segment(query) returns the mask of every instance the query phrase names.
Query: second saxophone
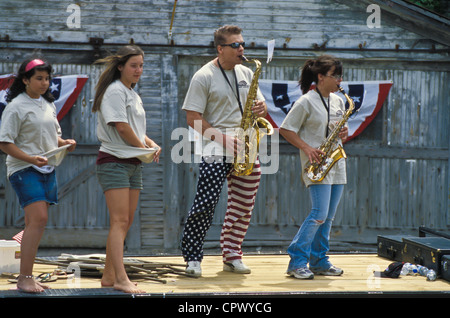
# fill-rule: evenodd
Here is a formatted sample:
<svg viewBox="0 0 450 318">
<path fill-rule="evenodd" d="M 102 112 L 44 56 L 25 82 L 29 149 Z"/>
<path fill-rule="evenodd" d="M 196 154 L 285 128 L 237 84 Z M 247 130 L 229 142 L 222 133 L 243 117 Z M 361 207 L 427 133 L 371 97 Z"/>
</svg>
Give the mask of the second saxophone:
<svg viewBox="0 0 450 318">
<path fill-rule="evenodd" d="M 315 162 L 313 163 L 309 162 L 305 168 L 305 172 L 307 173 L 307 177 L 314 183 L 321 182 L 325 178 L 329 171 L 334 165 L 338 161 L 343 158 L 346 159 L 347 157 L 345 152 L 341 145 L 337 144 L 337 140 L 339 133 L 353 112 L 355 106 L 353 101 L 345 92 L 342 87 L 337 88 L 345 97 L 349 104 L 348 108 L 345 112 L 342 119 L 340 120 L 326 140 L 322 143 L 318 149 L 326 154 L 321 156 L 320 162 Z"/>
</svg>

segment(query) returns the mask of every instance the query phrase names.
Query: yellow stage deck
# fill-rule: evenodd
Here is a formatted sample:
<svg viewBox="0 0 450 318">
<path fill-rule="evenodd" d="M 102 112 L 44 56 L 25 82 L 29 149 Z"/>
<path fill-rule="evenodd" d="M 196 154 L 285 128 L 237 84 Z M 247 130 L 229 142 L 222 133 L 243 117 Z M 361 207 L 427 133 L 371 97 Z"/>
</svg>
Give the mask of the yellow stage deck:
<svg viewBox="0 0 450 318">
<path fill-rule="evenodd" d="M 396 279 L 375 277 L 372 271 L 383 271 L 392 261 L 373 254 L 340 254 L 330 255 L 331 262 L 344 270 L 344 274 L 338 277 L 324 276 L 317 276 L 312 280 L 302 280 L 291 278 L 285 274 L 289 258 L 287 255 L 244 255 L 244 261 L 252 270 L 251 274 L 244 275 L 231 273 L 222 271 L 222 262 L 220 256 L 205 256 L 202 265 L 203 276 L 199 278 L 167 275 L 165 284 L 148 280 L 135 279 L 139 287 L 147 292 L 146 296 L 164 297 L 177 296 L 188 297 L 195 296 L 260 295 L 287 296 L 299 296 L 311 294 L 348 294 L 361 293 L 367 295 L 405 293 L 434 294 L 445 297 L 450 296 L 450 283 L 439 278 L 435 281 L 427 281 L 425 277 L 419 276 L 404 276 Z M 63 279 L 47 283 L 53 290 L 97 290 L 97 296 L 105 296 L 112 288 L 100 288 L 100 277 L 82 277 L 71 280 Z M 135 257 L 146 261 L 167 263 L 184 264 L 183 259 L 179 256 L 156 256 L 154 257 Z M 9 283 L 6 277 L 0 277 L 0 298 L 9 297 L 14 297 L 15 284 Z M 50 265 L 36 264 L 34 275 L 42 273 L 51 273 L 58 266 Z M 15 292 L 17 297 L 23 297 L 22 293 Z"/>
</svg>

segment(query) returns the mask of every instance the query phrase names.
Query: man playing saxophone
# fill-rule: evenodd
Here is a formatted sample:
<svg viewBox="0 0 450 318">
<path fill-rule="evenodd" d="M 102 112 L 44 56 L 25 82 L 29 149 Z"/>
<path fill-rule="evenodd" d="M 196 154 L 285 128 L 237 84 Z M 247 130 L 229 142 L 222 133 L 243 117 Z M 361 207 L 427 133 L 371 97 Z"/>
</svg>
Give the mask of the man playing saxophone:
<svg viewBox="0 0 450 318">
<path fill-rule="evenodd" d="M 312 279 L 315 275 L 341 275 L 343 270 L 332 265 L 327 255 L 329 248 L 329 237 L 333 220 L 346 182 L 346 160 L 337 160 L 325 176 L 319 181 L 312 181 L 305 170 L 306 166 L 320 162 L 329 155 L 322 150 L 321 143 L 325 140 L 329 143 L 336 143 L 340 145 L 347 137 L 348 130 L 341 118 L 346 112 L 343 100 L 333 92 L 337 91 L 342 80 L 342 63 L 331 55 L 322 55 L 316 59 L 306 61 L 303 67 L 300 82 L 303 95 L 296 101 L 280 127 L 280 134 L 290 143 L 300 149 L 300 156 L 302 168 L 302 178 L 310 193 L 312 208 L 310 213 L 303 223 L 287 250 L 290 257 L 287 274 L 300 279 Z M 331 126 L 335 125 L 344 127 L 339 130 L 334 130 Z M 313 82 L 317 83 L 315 89 L 309 90 Z M 328 136 L 332 131 L 334 140 L 329 140 Z"/>
<path fill-rule="evenodd" d="M 242 108 L 246 101 L 249 88 L 254 72 L 242 64 L 245 44 L 241 29 L 237 26 L 226 25 L 215 31 L 214 36 L 217 57 L 203 66 L 192 78 L 182 109 L 186 111 L 187 123 L 203 137 L 202 155 L 195 198 L 187 216 L 181 242 L 181 250 L 187 264 L 186 273 L 195 276 L 201 276 L 201 262 L 203 258 L 203 245 L 205 236 L 211 224 L 224 182 L 228 182 L 228 205 L 221 233 L 220 242 L 223 258 L 223 270 L 246 274 L 251 271 L 242 261 L 241 245 L 244 239 L 250 220 L 261 175 L 261 169 L 258 159 L 254 164 L 252 173 L 244 176 L 237 176 L 231 173 L 234 155 L 244 147 L 243 142 L 236 137 L 235 130 L 239 129 L 242 117 Z M 253 114 L 258 117 L 266 117 L 267 109 L 263 96 L 259 91 L 252 110 Z"/>
</svg>

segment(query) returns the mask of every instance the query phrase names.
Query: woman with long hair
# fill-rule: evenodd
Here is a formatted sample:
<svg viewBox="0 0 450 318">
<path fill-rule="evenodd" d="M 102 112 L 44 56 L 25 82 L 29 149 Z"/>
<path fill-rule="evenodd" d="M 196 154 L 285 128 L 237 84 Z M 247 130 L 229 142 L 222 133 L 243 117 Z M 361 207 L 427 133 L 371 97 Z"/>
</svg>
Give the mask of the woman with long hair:
<svg viewBox="0 0 450 318">
<path fill-rule="evenodd" d="M 100 60 L 96 63 L 107 64 L 96 87 L 96 92 L 92 111 L 97 113 L 98 118 L 97 135 L 101 143 L 96 166 L 97 176 L 104 193 L 110 217 L 110 229 L 107 241 L 105 268 L 101 282 L 102 286 L 112 286 L 116 289 L 129 293 L 143 293 L 135 284 L 130 281 L 124 267 L 123 260 L 124 243 L 128 230 L 132 224 L 142 185 L 142 161 L 135 156 L 136 150 L 149 148 L 158 149 L 154 155 L 154 160 L 158 163 L 161 150 L 159 146 L 146 135 L 146 117 L 141 98 L 134 89 L 143 71 L 144 53 L 138 46 L 130 45 L 119 49 L 116 54 Z"/>
<path fill-rule="evenodd" d="M 302 69 L 300 84 L 303 94 L 294 104 L 292 108 L 281 125 L 280 132 L 285 139 L 300 150 L 300 156 L 302 168 L 302 179 L 309 190 L 312 204 L 311 212 L 304 221 L 287 250 L 290 257 L 287 274 L 300 279 L 312 279 L 315 275 L 340 275 L 344 272 L 330 263 L 327 254 L 329 247 L 329 237 L 333 220 L 346 182 L 346 167 L 345 160 L 340 160 L 332 167 L 327 175 L 321 182 L 313 183 L 309 180 L 304 169 L 308 162 L 320 162 L 320 156 L 325 154 L 317 149 L 345 112 L 345 108 L 343 100 L 333 92 L 337 91 L 342 80 L 342 63 L 334 57 L 329 55 L 323 55 L 315 59 L 306 61 Z M 348 130 L 345 126 L 338 135 L 343 142 L 347 138 Z M 312 83 L 316 83 L 315 88 L 311 89 Z"/>
<path fill-rule="evenodd" d="M 19 202 L 25 213 L 25 227 L 21 243 L 21 253 L 20 272 L 17 285 L 18 289 L 25 292 L 38 293 L 48 287 L 35 280 L 32 273 L 34 262 L 40 241 L 47 223 L 49 205 L 57 204 L 57 185 L 54 166 L 49 165 L 48 159 L 43 154 L 64 145 L 70 145 L 68 151 L 73 151 L 77 143 L 72 139 L 62 140 L 61 135 L 61 129 L 56 116 L 56 108 L 53 103 L 54 99 L 49 90 L 52 70 L 51 65 L 40 59 L 29 59 L 22 63 L 16 77 L 8 91 L 6 99 L 8 103 L 4 110 L 0 127 L 0 149 L 6 153 L 7 176 L 19 199 Z"/>
</svg>

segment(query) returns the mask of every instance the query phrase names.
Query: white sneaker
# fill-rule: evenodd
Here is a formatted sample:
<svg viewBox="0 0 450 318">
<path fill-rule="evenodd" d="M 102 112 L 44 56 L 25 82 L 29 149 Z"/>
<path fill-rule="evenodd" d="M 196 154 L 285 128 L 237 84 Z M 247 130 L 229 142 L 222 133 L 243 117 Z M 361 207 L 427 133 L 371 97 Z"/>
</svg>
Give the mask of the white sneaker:
<svg viewBox="0 0 450 318">
<path fill-rule="evenodd" d="M 242 274 L 247 274 L 251 273 L 251 269 L 244 264 L 241 259 L 237 259 L 230 262 L 224 263 L 223 268 L 224 271 L 227 271 Z"/>
<path fill-rule="evenodd" d="M 199 261 L 189 261 L 187 264 L 186 271 L 185 269 L 186 274 L 188 274 L 195 277 L 200 277 L 201 275 L 201 262 Z"/>
<path fill-rule="evenodd" d="M 304 268 L 300 268 L 287 272 L 287 274 L 296 278 L 301 279 L 313 279 L 315 274 L 306 267 L 302 267 Z"/>
</svg>

